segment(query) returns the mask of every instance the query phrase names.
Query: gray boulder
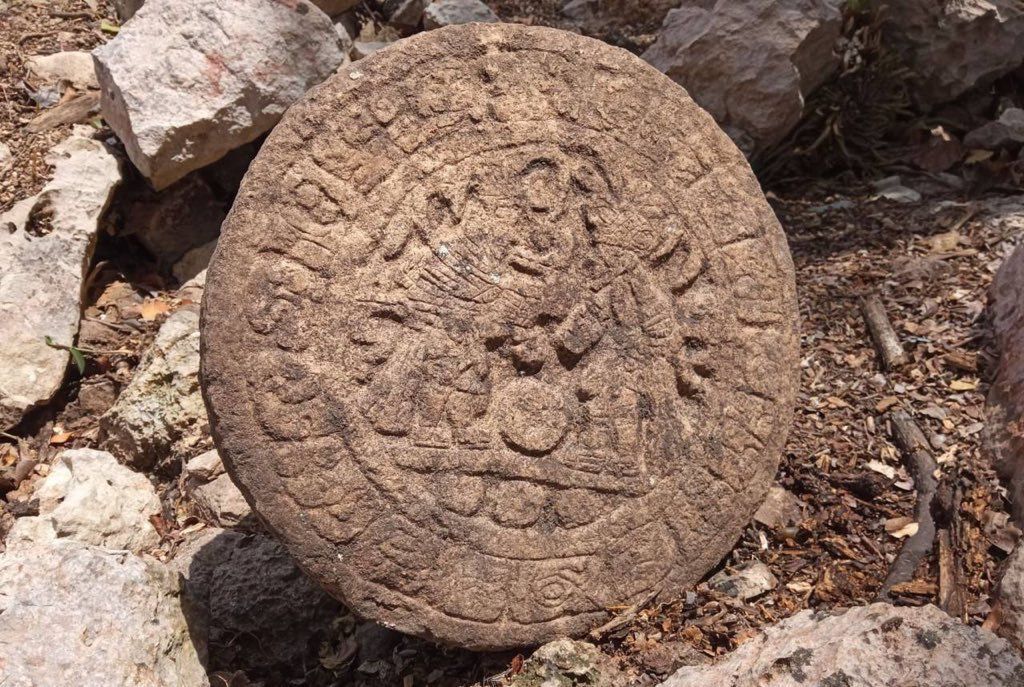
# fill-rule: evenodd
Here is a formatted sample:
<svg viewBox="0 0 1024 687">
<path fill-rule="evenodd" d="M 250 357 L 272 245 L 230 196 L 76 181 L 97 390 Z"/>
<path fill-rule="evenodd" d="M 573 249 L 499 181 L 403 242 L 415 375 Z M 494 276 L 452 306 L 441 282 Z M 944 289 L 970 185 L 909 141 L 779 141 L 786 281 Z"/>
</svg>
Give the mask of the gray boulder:
<svg viewBox="0 0 1024 687">
<path fill-rule="evenodd" d="M 907 64 L 914 72 L 911 87 L 916 100 L 925 107 L 950 101 L 975 86 L 988 83 L 1024 64 L 1024 7 L 1016 0 L 901 0 L 897 2 L 874 0 L 876 4 L 885 4 L 887 41 L 901 51 Z"/>
<path fill-rule="evenodd" d="M 457 25 L 477 22 L 486 23 L 495 23 L 500 21 L 496 14 L 480 0 L 434 0 L 423 12 L 424 27 L 429 30 L 451 25 Z"/>
<path fill-rule="evenodd" d="M 199 452 L 209 440 L 209 424 L 199 385 L 199 300 L 193 296 L 193 302 L 176 310 L 161 327 L 154 341 L 144 355 L 134 375 L 113 406 L 100 418 L 102 444 L 122 461 L 139 470 L 172 468 L 176 463 Z"/>
<path fill-rule="evenodd" d="M 828 687 L 864 687 L 926 685 L 930 687 L 1005 687 L 1024 684 L 1024 663 L 1006 641 L 983 629 L 962 624 L 934 606 L 899 607 L 878 603 L 833 615 L 807 610 L 766 629 L 762 635 L 749 641 L 714 665 L 682 668 L 664 683 L 661 687 L 790 687 L 801 685 Z"/>
<path fill-rule="evenodd" d="M 288 107 L 335 71 L 345 58 L 341 42 L 328 16 L 306 0 L 222 0 L 212 3 L 201 0 L 149 0 L 109 43 L 93 51 L 102 94 L 101 105 L 106 120 L 124 143 L 130 159 L 158 190 L 165 187 L 194 170 L 213 162 L 273 127 Z"/>
<path fill-rule="evenodd" d="M 989 122 L 968 133 L 964 139 L 964 143 L 967 147 L 994 150 L 1001 147 L 1024 142 L 1024 109 L 1018 108 L 1007 108 L 997 120 Z"/>
<path fill-rule="evenodd" d="M 753 0 L 749 2 L 685 0 L 680 7 L 668 13 L 655 43 L 643 55 L 644 59 L 688 90 L 697 103 L 707 110 L 748 156 L 782 140 L 800 120 L 806 96 L 825 81 L 839 63 L 832 50 L 841 30 L 840 0 Z"/>
<path fill-rule="evenodd" d="M 74 344 L 80 320 L 82 284 L 92 256 L 101 219 L 121 178 L 118 160 L 99 142 L 91 139 L 88 127 L 77 127 L 72 136 L 53 148 L 46 160 L 54 166 L 53 178 L 39 194 L 18 203 L 0 217 L 0 372 L 0 431 L 14 425 L 32 408 L 48 401 L 60 389 L 70 357 L 68 350 L 47 346 L 46 337 L 62 347 Z"/>
<path fill-rule="evenodd" d="M 160 537 L 148 518 L 161 512 L 161 504 L 153 486 L 146 477 L 120 464 L 109 453 L 87 449 L 65 451 L 33 494 L 39 503 L 40 515 L 18 519 L 7 536 L 8 548 L 32 542 L 41 543 L 66 538 L 111 549 L 121 549 L 139 552 L 159 544 Z"/>
<path fill-rule="evenodd" d="M 171 567 L 183 576 L 187 597 L 200 622 L 209 629 L 210 669 L 218 669 L 229 666 L 238 669 L 264 668 L 289 664 L 313 653 L 330 630 L 333 620 L 343 613 L 342 607 L 305 576 L 282 545 L 267 537 L 209 528 L 188 541 L 171 562 Z"/>
<path fill-rule="evenodd" d="M 178 578 L 159 562 L 122 552 L 113 552 L 71 541 L 19 548 L 0 555 L 0 683 L 6 687 L 73 685 L 101 685 L 105 687 L 206 687 L 210 684 L 200 659 L 205 650 L 202 635 L 192 633 L 181 606 Z"/>
</svg>

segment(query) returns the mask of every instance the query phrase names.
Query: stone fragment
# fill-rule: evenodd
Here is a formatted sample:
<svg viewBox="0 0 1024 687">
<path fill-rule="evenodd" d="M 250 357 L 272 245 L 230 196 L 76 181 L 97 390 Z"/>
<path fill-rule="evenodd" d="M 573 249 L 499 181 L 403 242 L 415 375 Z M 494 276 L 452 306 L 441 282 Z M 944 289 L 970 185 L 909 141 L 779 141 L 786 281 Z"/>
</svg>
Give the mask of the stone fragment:
<svg viewBox="0 0 1024 687">
<path fill-rule="evenodd" d="M 234 527 L 251 514 L 251 510 L 244 497 L 228 475 L 224 473 L 224 468 L 217 452 L 212 450 L 191 459 L 184 468 L 186 494 L 190 496 L 202 514 L 216 525 L 223 527 Z"/>
<path fill-rule="evenodd" d="M 209 669 L 214 670 L 230 667 L 246 670 L 293 663 L 315 653 L 320 641 L 330 630 L 332 622 L 343 612 L 341 606 L 304 575 L 282 545 L 267 537 L 217 529 L 206 529 L 187 541 L 169 566 L 183 577 L 186 598 L 197 615 L 197 622 L 209 630 Z"/>
<path fill-rule="evenodd" d="M 886 43 L 897 47 L 912 72 L 910 83 L 913 95 L 921 106 L 927 107 L 950 101 L 974 87 L 987 84 L 1019 67 L 1024 61 L 1024 8 L 1015 0 L 903 0 L 896 2 L 872 0 L 873 4 L 885 6 Z"/>
<path fill-rule="evenodd" d="M 193 632 L 182 610 L 177 576 L 152 559 L 67 541 L 19 548 L 0 555 L 0 683 L 8 687 L 91 684 L 112 687 L 207 687 L 209 682 L 200 659 L 205 650 L 203 636 Z"/>
<path fill-rule="evenodd" d="M 795 524 L 801 520 L 803 504 L 799 498 L 784 488 L 776 484 L 770 488 L 765 499 L 754 516 L 755 521 L 772 529 L 781 529 L 787 526 Z"/>
<path fill-rule="evenodd" d="M 215 241 L 219 235 L 221 225 L 229 209 L 228 205 L 203 178 L 197 175 L 191 175 L 160 192 L 143 190 L 142 194 L 131 203 L 127 211 L 124 234 L 134 236 L 157 261 L 160 268 L 169 268 L 191 251 Z"/>
<path fill-rule="evenodd" d="M 994 632 L 1007 640 L 1019 651 L 1024 651 L 1024 548 L 1018 545 L 1006 562 L 996 591 L 998 624 Z"/>
<path fill-rule="evenodd" d="M 213 4 L 200 0 L 164 0 L 145 4 L 112 41 L 93 51 L 102 92 L 102 109 L 107 122 L 123 142 L 130 159 L 158 190 L 167 187 L 190 172 L 215 161 L 231 150 L 249 142 L 274 126 L 285 110 L 311 87 L 329 76 L 344 60 L 341 43 L 329 18 L 306 0 L 276 2 L 269 0 L 221 0 Z"/>
<path fill-rule="evenodd" d="M 1007 108 L 997 120 L 985 124 L 967 134 L 964 139 L 965 145 L 972 148 L 979 148 L 993 150 L 1010 145 L 1024 142 L 1024 109 L 1016 108 Z"/>
<path fill-rule="evenodd" d="M 754 0 L 750 2 L 685 0 L 678 8 L 669 12 L 655 44 L 643 54 L 643 58 L 687 89 L 694 99 L 709 112 L 744 152 L 750 155 L 781 141 L 800 120 L 805 97 L 825 81 L 839 63 L 832 49 L 840 33 L 842 21 L 839 0 Z"/>
<path fill-rule="evenodd" d="M 102 547 L 140 552 L 159 544 L 160 538 L 150 521 L 151 516 L 161 514 L 161 504 L 153 486 L 146 477 L 120 464 L 109 453 L 87 449 L 65 451 L 33 495 L 39 501 L 39 516 L 18 518 L 8 536 L 8 547 L 32 542 L 41 543 L 65 538 Z"/>
<path fill-rule="evenodd" d="M 386 0 L 383 4 L 383 12 L 389 24 L 405 30 L 411 30 L 417 28 L 421 24 L 424 12 L 430 0 Z"/>
<path fill-rule="evenodd" d="M 69 51 L 56 53 L 49 55 L 40 55 L 29 57 L 26 61 L 26 65 L 32 75 L 45 83 L 67 82 L 77 89 L 81 90 L 90 88 L 95 89 L 99 87 L 91 54 L 85 51 Z"/>
<path fill-rule="evenodd" d="M 73 345 L 80 321 L 82 282 L 90 263 L 101 218 L 121 178 L 118 161 L 101 143 L 88 137 L 88 129 L 81 127 L 51 151 L 46 160 L 54 166 L 53 178 L 38 195 L 19 202 L 0 218 L 0 348 L 0 431 L 18 423 L 26 411 L 49 400 L 60 388 L 70 356 L 67 350 L 46 345 L 46 336 L 62 347 Z"/>
<path fill-rule="evenodd" d="M 882 685 L 926 685 L 930 687 L 1001 687 L 1024 684 L 1024 664 L 1008 644 L 987 630 L 962 624 L 934 606 L 899 607 L 878 603 L 834 615 L 806 610 L 765 630 L 761 636 L 746 642 L 712 666 L 684 667 L 663 683 L 661 687 L 788 687 L 799 685 L 830 687 L 878 687 Z"/>
<path fill-rule="evenodd" d="M 994 379 L 986 402 L 984 440 L 1000 475 L 1007 483 L 1015 524 L 1024 529 L 1024 430 L 1024 345 L 1024 246 L 1019 245 L 1000 266 L 989 292 L 989 317 L 999 357 Z M 1007 225 L 1005 235 L 1024 236 L 1024 197 L 986 202 L 979 214 L 979 221 L 998 222 Z"/>
<path fill-rule="evenodd" d="M 352 46 L 351 55 L 353 60 L 360 60 L 373 54 L 387 47 L 390 43 L 379 41 L 355 41 Z"/>
<path fill-rule="evenodd" d="M 134 16 L 134 15 L 142 6 L 145 0 L 112 0 L 112 3 L 118 16 L 122 21 L 126 21 Z"/>
<path fill-rule="evenodd" d="M 708 585 L 714 590 L 732 597 L 745 601 L 758 597 L 777 587 L 779 582 L 766 565 L 758 561 L 751 561 L 732 570 L 724 570 L 711 577 L 708 581 Z"/>
<path fill-rule="evenodd" d="M 550 685 L 554 687 L 626 687 L 636 682 L 616 667 L 613 660 L 590 643 L 565 639 L 559 639 L 539 647 L 525 662 L 521 671 L 511 680 L 510 687 L 533 687 Z"/>
<path fill-rule="evenodd" d="M 904 185 L 900 176 L 897 175 L 875 180 L 872 185 L 878 197 L 904 204 L 915 203 L 920 202 L 922 198 L 920 192 Z"/>
<path fill-rule="evenodd" d="M 429 30 L 443 27 L 477 22 L 492 23 L 500 21 L 496 14 L 480 0 L 435 0 L 425 8 L 423 18 L 424 27 Z"/>
<path fill-rule="evenodd" d="M 209 427 L 198 379 L 200 361 L 199 352 L 199 315 L 198 301 L 175 310 L 160 328 L 155 339 L 141 360 L 129 384 L 121 393 L 113 407 L 100 418 L 102 444 L 121 460 L 138 470 L 146 470 L 156 467 L 162 470 L 173 469 L 177 461 L 195 454 L 208 435 Z"/>
<path fill-rule="evenodd" d="M 0 142 L 0 172 L 6 172 L 12 166 L 13 160 L 13 155 L 9 147 L 6 143 Z"/>
<path fill-rule="evenodd" d="M 251 166 L 218 245 L 203 306 L 203 385 L 220 454 L 233 479 L 308 572 L 358 613 L 403 631 L 477 649 L 528 645 L 585 632 L 606 619 L 606 607 L 637 602 L 656 587 L 675 595 L 703 577 L 732 546 L 770 486 L 791 413 L 797 360 L 793 269 L 781 229 L 740 152 L 682 90 L 631 54 L 573 34 L 535 27 L 475 24 L 418 34 L 349 67 L 288 113 Z M 393 140 L 372 154 L 372 166 L 348 141 Z M 321 131 L 322 150 L 312 164 L 308 131 Z"/>
<path fill-rule="evenodd" d="M 206 270 L 216 248 L 217 240 L 215 239 L 188 251 L 175 263 L 171 273 L 180 282 L 184 283 L 189 281 Z"/>
</svg>

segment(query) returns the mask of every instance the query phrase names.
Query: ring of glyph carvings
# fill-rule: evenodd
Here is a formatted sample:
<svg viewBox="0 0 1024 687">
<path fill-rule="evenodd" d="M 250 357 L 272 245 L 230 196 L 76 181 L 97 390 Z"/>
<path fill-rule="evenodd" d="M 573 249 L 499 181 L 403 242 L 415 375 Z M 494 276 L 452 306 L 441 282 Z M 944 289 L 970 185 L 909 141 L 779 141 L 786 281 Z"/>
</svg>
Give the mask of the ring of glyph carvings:
<svg viewBox="0 0 1024 687">
<path fill-rule="evenodd" d="M 728 552 L 770 485 L 788 427 L 796 386 L 797 337 L 793 270 L 781 229 L 741 154 L 682 89 L 628 53 L 570 33 L 511 25 L 471 25 L 424 33 L 347 67 L 289 111 L 253 163 L 225 227 L 208 279 L 203 318 L 203 384 L 215 437 L 228 469 L 256 510 L 315 579 L 361 614 L 410 633 L 478 649 L 536 644 L 560 635 L 579 635 L 606 619 L 607 606 L 628 604 L 655 590 L 676 594 L 696 582 Z"/>
</svg>

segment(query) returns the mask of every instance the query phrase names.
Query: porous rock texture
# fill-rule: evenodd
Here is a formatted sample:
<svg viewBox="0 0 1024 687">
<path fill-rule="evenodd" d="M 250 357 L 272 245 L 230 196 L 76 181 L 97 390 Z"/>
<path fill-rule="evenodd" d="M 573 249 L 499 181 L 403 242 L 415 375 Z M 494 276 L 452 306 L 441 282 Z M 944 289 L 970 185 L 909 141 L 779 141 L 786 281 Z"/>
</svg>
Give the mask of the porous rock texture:
<svg viewBox="0 0 1024 687">
<path fill-rule="evenodd" d="M 539 647 L 525 662 L 520 672 L 511 679 L 510 687 L 627 687 L 634 682 L 614 665 L 614 660 L 604 654 L 594 644 L 566 639 L 559 639 Z"/>
<path fill-rule="evenodd" d="M 203 308 L 203 386 L 220 455 L 244 495 L 310 574 L 357 612 L 403 631 L 477 649 L 525 645 L 583 633 L 607 617 L 605 607 L 633 602 L 656 590 L 675 595 L 698 580 L 729 550 L 768 489 L 789 424 L 797 358 L 794 275 L 784 236 L 741 153 L 681 88 L 634 56 L 591 39 L 550 29 L 498 24 L 471 24 L 419 34 L 350 66 L 290 110 L 250 168 L 211 263 Z"/>
<path fill-rule="evenodd" d="M 798 122 L 803 112 L 804 99 L 832 73 L 839 62 L 832 49 L 840 33 L 842 21 L 839 0 L 753 0 L 749 2 L 686 0 L 677 8 L 668 13 L 655 43 L 643 54 L 643 58 L 687 89 L 691 96 L 708 111 L 744 152 L 751 155 L 781 141 Z"/>
<path fill-rule="evenodd" d="M 885 5 L 887 43 L 897 48 L 914 74 L 909 82 L 912 94 L 921 106 L 927 107 L 950 101 L 973 87 L 987 84 L 1024 64 L 1024 7 L 1016 0 L 901 0 L 897 2 L 874 0 L 875 4 Z"/>
<path fill-rule="evenodd" d="M 102 685 L 106 687 L 207 687 L 209 682 L 199 657 L 206 651 L 201 634 L 193 634 L 182 610 L 178 577 L 155 560 L 66 541 L 18 548 L 0 556 L 0 683 L 7 687 L 27 687 L 61 685 Z"/>
<path fill-rule="evenodd" d="M 899 607 L 878 603 L 834 615 L 806 610 L 765 630 L 761 636 L 746 642 L 715 665 L 683 668 L 663 683 L 662 687 L 790 687 L 801 685 L 828 687 L 865 687 L 925 685 L 929 687 L 1005 687 L 1024 684 L 1024 664 L 1008 643 L 985 629 L 966 626 L 934 606 Z"/>
<path fill-rule="evenodd" d="M 8 547 L 28 542 L 42 543 L 60 538 L 66 538 L 111 549 L 123 549 L 139 552 L 159 544 L 160 538 L 149 517 L 160 514 L 161 504 L 153 486 L 146 477 L 122 465 L 109 453 L 87 449 L 64 451 L 32 496 L 39 504 L 39 515 L 19 518 L 7 536 Z"/>
<path fill-rule="evenodd" d="M 1000 475 L 1008 484 L 1014 519 L 1018 526 L 1024 527 L 1024 245 L 1018 245 L 1000 267 L 989 291 L 989 318 L 1000 357 L 986 403 L 985 443 L 993 458 Z M 1024 237 L 1024 196 L 986 203 L 980 217 L 984 221 L 1008 223 Z"/>
<path fill-rule="evenodd" d="M 212 3 L 201 0 L 149 0 L 109 43 L 93 51 L 102 95 L 101 105 L 105 120 L 123 142 L 130 159 L 158 190 L 165 187 L 194 170 L 213 162 L 231 150 L 249 142 L 274 126 L 288 106 L 332 73 L 344 60 L 341 42 L 328 16 L 306 0 L 222 0 Z"/>
<path fill-rule="evenodd" d="M 53 148 L 46 160 L 54 166 L 53 178 L 38 195 L 19 202 L 0 217 L 0 431 L 17 424 L 28 410 L 51 399 L 62 384 L 70 355 L 68 350 L 47 345 L 46 336 L 59 346 L 72 346 L 78 333 L 81 311 L 82 283 L 92 257 L 101 218 L 121 178 L 119 162 L 102 143 L 89 138 L 90 129 L 78 126 L 70 137 Z"/>
<path fill-rule="evenodd" d="M 169 566 L 183 578 L 186 599 L 198 625 L 208 633 L 211 670 L 232 665 L 236 670 L 291 664 L 310 654 L 330 629 L 332 621 L 342 613 L 340 605 L 303 574 L 283 546 L 268 537 L 212 528 L 202 531 L 186 542 Z"/>
<path fill-rule="evenodd" d="M 183 294 L 189 293 L 194 302 L 183 305 L 170 315 L 147 350 L 127 387 L 122 391 L 114 405 L 100 418 L 102 444 L 121 460 L 137 469 L 165 468 L 200 452 L 203 440 L 208 440 L 209 426 L 199 384 L 199 300 L 201 296 L 201 285 L 195 280 L 182 287 Z M 196 279 L 205 280 L 205 271 Z"/>
</svg>

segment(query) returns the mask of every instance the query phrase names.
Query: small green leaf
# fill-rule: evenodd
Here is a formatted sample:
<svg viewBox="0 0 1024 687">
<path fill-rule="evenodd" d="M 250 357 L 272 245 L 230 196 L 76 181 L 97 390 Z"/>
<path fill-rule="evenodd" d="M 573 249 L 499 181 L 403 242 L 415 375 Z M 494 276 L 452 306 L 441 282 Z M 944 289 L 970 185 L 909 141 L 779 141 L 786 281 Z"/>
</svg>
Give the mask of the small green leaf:
<svg viewBox="0 0 1024 687">
<path fill-rule="evenodd" d="M 44 339 L 46 345 L 50 347 L 59 348 L 59 346 L 55 344 L 50 336 L 45 336 Z"/>
<path fill-rule="evenodd" d="M 86 360 L 84 354 L 78 349 L 72 346 L 68 348 L 71 355 L 80 374 L 85 374 Z"/>
<path fill-rule="evenodd" d="M 115 35 L 119 32 L 120 28 L 118 25 L 113 23 L 105 19 L 101 21 L 100 30 L 106 33 Z"/>
</svg>

